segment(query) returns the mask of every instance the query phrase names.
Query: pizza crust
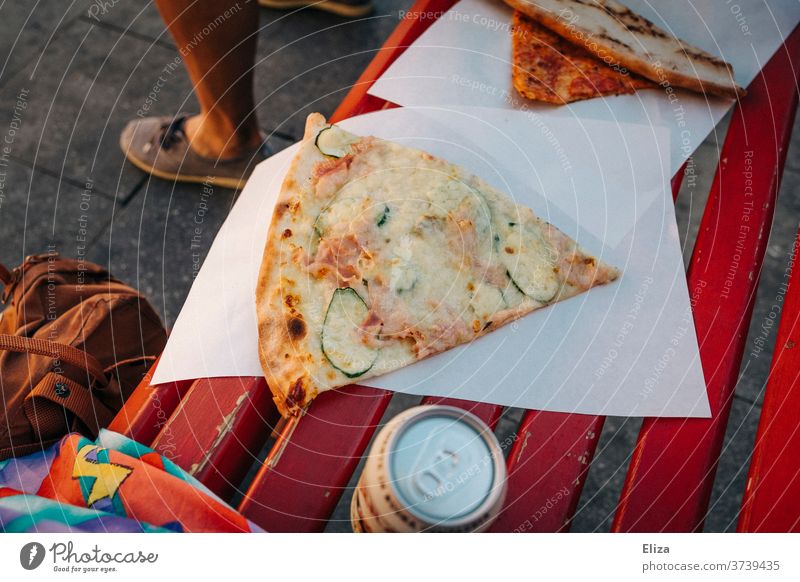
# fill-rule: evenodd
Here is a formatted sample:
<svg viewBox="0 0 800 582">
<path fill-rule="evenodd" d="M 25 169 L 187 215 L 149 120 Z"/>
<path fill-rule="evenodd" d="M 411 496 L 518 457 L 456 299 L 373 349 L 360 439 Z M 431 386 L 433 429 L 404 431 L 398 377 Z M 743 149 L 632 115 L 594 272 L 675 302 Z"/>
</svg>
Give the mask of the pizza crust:
<svg viewBox="0 0 800 582">
<path fill-rule="evenodd" d="M 286 274 L 291 270 L 292 250 L 283 233 L 298 226 L 304 200 L 310 200 L 313 195 L 310 184 L 304 177 L 311 176 L 313 166 L 326 160 L 313 145 L 314 138 L 327 124 L 322 114 L 314 113 L 307 118 L 304 137 L 299 151 L 292 162 L 283 183 L 274 211 L 257 284 L 256 297 L 259 338 L 259 355 L 265 377 L 278 409 L 283 416 L 298 415 L 317 393 L 308 368 L 310 351 L 307 325 L 301 307 L 303 297 L 296 281 Z"/>
</svg>

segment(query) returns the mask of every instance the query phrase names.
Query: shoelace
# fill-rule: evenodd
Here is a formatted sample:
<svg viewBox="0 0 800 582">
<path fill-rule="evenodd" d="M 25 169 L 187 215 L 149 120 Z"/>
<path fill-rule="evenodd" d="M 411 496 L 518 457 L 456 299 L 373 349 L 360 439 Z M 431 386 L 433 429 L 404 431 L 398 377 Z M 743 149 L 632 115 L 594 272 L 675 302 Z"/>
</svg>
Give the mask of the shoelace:
<svg viewBox="0 0 800 582">
<path fill-rule="evenodd" d="M 185 139 L 184 124 L 186 117 L 182 116 L 174 119 L 170 122 L 162 126 L 158 138 L 158 145 L 165 150 L 169 150 L 171 146 Z"/>
<path fill-rule="evenodd" d="M 187 116 L 175 117 L 171 122 L 162 125 L 156 141 L 162 150 L 169 150 L 171 146 L 186 139 L 186 135 L 184 130 L 184 126 Z M 255 150 L 261 153 L 264 158 L 270 157 L 273 153 L 272 149 L 265 138 L 261 145 Z"/>
</svg>

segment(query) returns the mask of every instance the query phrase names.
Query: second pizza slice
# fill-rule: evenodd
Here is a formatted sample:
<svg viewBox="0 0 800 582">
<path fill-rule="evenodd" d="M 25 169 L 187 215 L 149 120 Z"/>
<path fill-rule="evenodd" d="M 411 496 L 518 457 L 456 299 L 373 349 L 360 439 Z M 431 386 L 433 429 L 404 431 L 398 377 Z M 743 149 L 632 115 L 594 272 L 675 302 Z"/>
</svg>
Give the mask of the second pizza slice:
<svg viewBox="0 0 800 582">
<path fill-rule="evenodd" d="M 286 177 L 273 216 L 257 288 L 260 356 L 266 379 L 282 414 L 298 414 L 318 393 L 383 374 L 470 341 L 528 313 L 616 279 L 619 271 L 581 250 L 573 240 L 479 178 L 453 164 L 425 152 L 373 137 L 359 137 L 327 123 L 321 115 L 313 114 L 308 117 L 304 139 Z"/>
<path fill-rule="evenodd" d="M 614 68 L 579 46 L 556 34 L 516 9 L 512 21 L 512 51 L 513 55 L 512 78 L 514 88 L 526 98 L 560 105 L 576 101 L 600 97 L 634 93 L 638 89 L 655 88 L 655 83 L 618 67 Z"/>
</svg>

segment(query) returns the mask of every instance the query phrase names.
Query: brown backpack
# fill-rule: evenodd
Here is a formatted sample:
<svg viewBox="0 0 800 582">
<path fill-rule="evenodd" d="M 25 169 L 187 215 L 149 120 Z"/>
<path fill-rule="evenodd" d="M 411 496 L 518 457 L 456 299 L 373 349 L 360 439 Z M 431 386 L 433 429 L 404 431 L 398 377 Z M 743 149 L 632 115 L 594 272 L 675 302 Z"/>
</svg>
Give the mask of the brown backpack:
<svg viewBox="0 0 800 582">
<path fill-rule="evenodd" d="M 100 429 L 108 425 L 165 345 L 167 334 L 159 317 L 146 299 L 133 289 L 115 279 L 102 267 L 88 262 L 62 258 L 55 252 L 27 257 L 22 265 L 11 271 L 0 265 L 0 280 L 5 286 L 1 301 L 8 305 L 0 314 L 0 391 L 3 397 L 3 416 L 0 420 L 0 460 L 41 450 L 73 430 L 93 438 Z"/>
</svg>

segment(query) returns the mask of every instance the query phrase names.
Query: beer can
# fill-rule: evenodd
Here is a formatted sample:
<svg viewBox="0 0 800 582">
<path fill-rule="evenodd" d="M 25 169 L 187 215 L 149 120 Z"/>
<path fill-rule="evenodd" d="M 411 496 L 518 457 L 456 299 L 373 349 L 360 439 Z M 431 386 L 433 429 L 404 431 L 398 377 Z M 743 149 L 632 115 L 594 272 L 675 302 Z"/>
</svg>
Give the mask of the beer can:
<svg viewBox="0 0 800 582">
<path fill-rule="evenodd" d="M 506 468 L 501 448 L 491 429 L 473 414 L 452 406 L 428 405 L 411 408 L 393 418 L 377 435 L 370 450 L 351 502 L 351 520 L 354 532 L 474 532 L 486 530 L 501 510 L 506 492 Z"/>
</svg>

